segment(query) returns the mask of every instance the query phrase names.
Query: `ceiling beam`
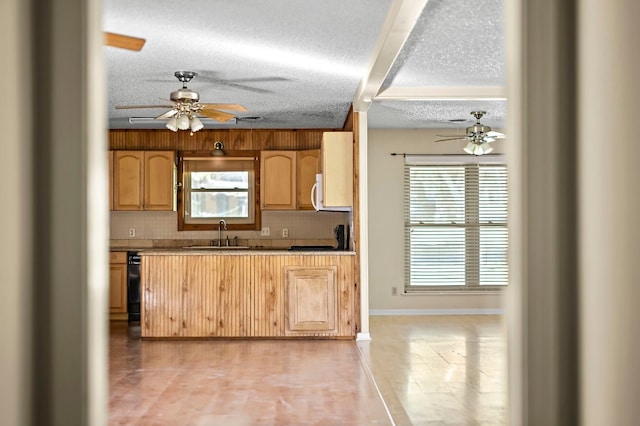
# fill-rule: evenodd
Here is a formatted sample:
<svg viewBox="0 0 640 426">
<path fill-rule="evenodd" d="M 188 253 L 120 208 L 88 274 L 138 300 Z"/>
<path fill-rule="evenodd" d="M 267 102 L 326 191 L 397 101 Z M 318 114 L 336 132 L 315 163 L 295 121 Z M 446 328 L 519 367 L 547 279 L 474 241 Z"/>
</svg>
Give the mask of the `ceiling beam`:
<svg viewBox="0 0 640 426">
<path fill-rule="evenodd" d="M 372 54 L 367 73 L 361 81 L 353 101 L 354 111 L 367 111 L 372 101 L 377 95 L 401 50 L 412 31 L 428 0 L 394 0 L 392 4 Z"/>
<path fill-rule="evenodd" d="M 501 86 L 488 86 L 484 87 L 480 86 L 454 87 L 432 87 L 394 87 L 388 88 L 376 95 L 372 100 L 381 101 L 385 100 L 402 101 L 446 100 L 507 100 L 506 88 Z"/>
</svg>

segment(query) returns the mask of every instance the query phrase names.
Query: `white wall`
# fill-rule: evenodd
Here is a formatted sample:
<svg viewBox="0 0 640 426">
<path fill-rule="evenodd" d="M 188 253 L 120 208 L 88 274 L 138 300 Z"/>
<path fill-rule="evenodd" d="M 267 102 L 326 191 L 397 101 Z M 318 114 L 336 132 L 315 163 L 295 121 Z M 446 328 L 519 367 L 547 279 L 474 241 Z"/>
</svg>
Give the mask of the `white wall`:
<svg viewBox="0 0 640 426">
<path fill-rule="evenodd" d="M 494 312 L 501 307 L 501 294 L 451 294 L 401 295 L 404 284 L 404 256 L 403 241 L 404 237 L 403 186 L 404 159 L 401 155 L 391 157 L 391 153 L 435 154 L 465 154 L 462 150 L 464 144 L 458 141 L 437 143 L 432 142 L 439 138 L 435 134 L 452 134 L 452 129 L 418 129 L 410 130 L 388 129 L 369 129 L 368 133 L 369 239 L 369 292 L 370 314 L 393 313 L 389 310 L 405 310 L 404 313 L 414 313 L 479 312 Z M 501 151 L 500 145 L 507 143 L 506 139 L 494 144 L 497 153 Z M 399 296 L 391 296 L 392 287 L 397 287 Z"/>
</svg>

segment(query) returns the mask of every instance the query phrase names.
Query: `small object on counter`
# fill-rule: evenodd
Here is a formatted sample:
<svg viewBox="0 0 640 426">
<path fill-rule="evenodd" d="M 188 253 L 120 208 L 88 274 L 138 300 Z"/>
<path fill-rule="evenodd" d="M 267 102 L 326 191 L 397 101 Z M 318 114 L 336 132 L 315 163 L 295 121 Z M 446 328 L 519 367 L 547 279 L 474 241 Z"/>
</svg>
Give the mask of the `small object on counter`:
<svg viewBox="0 0 640 426">
<path fill-rule="evenodd" d="M 233 245 L 235 246 L 238 246 L 238 236 L 236 236 L 234 237 L 234 241 Z"/>
</svg>

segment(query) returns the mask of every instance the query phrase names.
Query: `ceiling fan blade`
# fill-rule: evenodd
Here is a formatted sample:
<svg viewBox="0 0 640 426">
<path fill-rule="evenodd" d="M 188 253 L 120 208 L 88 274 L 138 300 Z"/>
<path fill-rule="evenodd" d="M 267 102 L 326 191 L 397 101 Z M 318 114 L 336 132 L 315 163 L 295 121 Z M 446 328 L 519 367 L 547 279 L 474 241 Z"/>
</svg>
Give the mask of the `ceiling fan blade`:
<svg viewBox="0 0 640 426">
<path fill-rule="evenodd" d="M 487 132 L 486 135 L 493 138 L 505 138 L 505 134 L 499 132 L 493 131 L 489 131 L 491 132 Z"/>
<path fill-rule="evenodd" d="M 178 112 L 177 108 L 172 110 L 168 111 L 154 118 L 157 119 L 162 119 L 169 118 L 177 114 Z"/>
<path fill-rule="evenodd" d="M 466 134 L 450 135 L 444 135 L 438 134 L 435 136 L 446 138 L 464 138 L 468 136 Z"/>
<path fill-rule="evenodd" d="M 207 117 L 215 120 L 221 122 L 226 122 L 230 120 L 235 117 L 235 115 L 221 111 L 220 111 L 213 109 L 205 109 L 198 112 L 201 114 Z"/>
<path fill-rule="evenodd" d="M 233 104 L 213 103 L 200 103 L 200 105 L 204 106 L 204 109 L 222 109 L 226 110 L 243 111 L 245 112 L 248 111 L 244 106 L 237 104 Z"/>
<path fill-rule="evenodd" d="M 170 108 L 174 108 L 174 106 L 172 105 L 132 105 L 130 106 L 115 106 L 115 109 L 130 109 L 151 108 L 161 108 L 165 109 Z"/>
<path fill-rule="evenodd" d="M 448 137 L 450 138 L 441 139 L 434 141 L 437 142 L 449 141 L 458 140 L 465 140 L 465 137 Z"/>
<path fill-rule="evenodd" d="M 108 32 L 104 32 L 105 41 L 105 45 L 124 49 L 136 51 L 140 51 L 144 45 L 146 41 L 145 39 L 134 37 Z"/>
</svg>

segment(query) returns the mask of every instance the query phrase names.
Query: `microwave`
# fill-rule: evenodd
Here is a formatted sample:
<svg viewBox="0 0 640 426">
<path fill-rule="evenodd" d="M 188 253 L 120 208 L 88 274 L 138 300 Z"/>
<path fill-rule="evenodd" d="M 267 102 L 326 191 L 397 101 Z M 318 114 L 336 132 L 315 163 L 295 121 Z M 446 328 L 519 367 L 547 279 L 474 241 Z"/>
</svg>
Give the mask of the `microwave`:
<svg viewBox="0 0 640 426">
<path fill-rule="evenodd" d="M 311 202 L 313 206 L 316 211 L 328 211 L 347 212 L 352 210 L 351 206 L 324 206 L 323 195 L 324 194 L 323 187 L 323 174 L 316 174 L 316 179 L 314 184 L 311 189 Z"/>
</svg>

